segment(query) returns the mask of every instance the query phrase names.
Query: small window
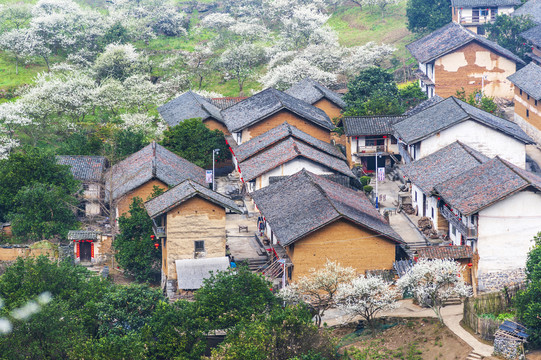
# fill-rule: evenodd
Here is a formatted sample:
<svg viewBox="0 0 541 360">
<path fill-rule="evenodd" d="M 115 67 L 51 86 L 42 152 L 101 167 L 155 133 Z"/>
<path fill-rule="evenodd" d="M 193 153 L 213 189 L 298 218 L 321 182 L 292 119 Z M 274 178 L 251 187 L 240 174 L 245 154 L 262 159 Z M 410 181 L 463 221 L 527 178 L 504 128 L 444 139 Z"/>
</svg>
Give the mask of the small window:
<svg viewBox="0 0 541 360">
<path fill-rule="evenodd" d="M 415 190 L 415 202 L 417 202 L 417 193 Z"/>
<path fill-rule="evenodd" d="M 535 100 L 535 106 L 539 105 L 538 104 L 538 100 Z"/>
<path fill-rule="evenodd" d="M 205 250 L 204 241 L 195 241 L 195 252 L 204 252 Z"/>
<path fill-rule="evenodd" d="M 431 216 L 433 220 L 434 218 L 434 208 L 431 208 Z"/>
<path fill-rule="evenodd" d="M 523 94 L 523 93 L 522 89 L 519 89 L 521 97 Z"/>
<path fill-rule="evenodd" d="M 527 99 L 529 100 L 530 99 L 530 95 L 528 93 L 527 95 Z"/>
<path fill-rule="evenodd" d="M 453 224 L 452 226 L 451 224 L 451 231 L 454 237 L 455 235 L 456 237 L 456 229 Z"/>
<path fill-rule="evenodd" d="M 529 117 L 529 111 L 527 108 L 526 113 L 526 117 Z"/>
</svg>

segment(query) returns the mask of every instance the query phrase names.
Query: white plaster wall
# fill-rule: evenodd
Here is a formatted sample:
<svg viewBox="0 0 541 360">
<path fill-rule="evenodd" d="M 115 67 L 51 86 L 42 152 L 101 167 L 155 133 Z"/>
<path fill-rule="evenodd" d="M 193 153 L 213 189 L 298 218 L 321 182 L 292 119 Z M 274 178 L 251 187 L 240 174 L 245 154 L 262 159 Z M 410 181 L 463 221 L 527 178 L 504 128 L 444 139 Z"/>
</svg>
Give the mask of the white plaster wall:
<svg viewBox="0 0 541 360">
<path fill-rule="evenodd" d="M 479 212 L 479 227 L 478 250 L 480 258 L 478 269 L 479 274 L 486 272 L 505 271 L 520 268 L 524 268 L 528 252 L 533 244 L 532 238 L 541 230 L 541 194 L 528 191 L 522 191 Z"/>
<path fill-rule="evenodd" d="M 437 198 L 433 197 L 434 196 L 430 196 L 428 197 L 427 198 L 427 209 L 426 213 L 428 217 L 432 220 L 434 227 L 434 229 L 438 229 L 438 223 L 437 221 L 438 217 Z"/>
<path fill-rule="evenodd" d="M 296 158 L 260 176 L 256 180 L 256 188 L 260 189 L 269 185 L 269 178 L 273 176 L 287 176 L 292 175 L 304 169 L 318 175 L 329 175 L 335 173 L 328 168 L 324 166 L 303 158 Z"/>
<path fill-rule="evenodd" d="M 524 169 L 526 156 L 525 147 L 524 143 L 502 133 L 474 121 L 469 120 L 451 127 L 422 141 L 420 149 L 420 155 L 417 159 L 422 158 L 458 140 L 478 151 L 491 158 L 497 155 L 506 160 Z"/>
<path fill-rule="evenodd" d="M 422 202 L 423 194 L 421 190 L 414 184 L 412 183 L 411 189 L 412 199 L 412 206 L 415 210 L 416 206 L 420 214 L 422 214 Z"/>
</svg>

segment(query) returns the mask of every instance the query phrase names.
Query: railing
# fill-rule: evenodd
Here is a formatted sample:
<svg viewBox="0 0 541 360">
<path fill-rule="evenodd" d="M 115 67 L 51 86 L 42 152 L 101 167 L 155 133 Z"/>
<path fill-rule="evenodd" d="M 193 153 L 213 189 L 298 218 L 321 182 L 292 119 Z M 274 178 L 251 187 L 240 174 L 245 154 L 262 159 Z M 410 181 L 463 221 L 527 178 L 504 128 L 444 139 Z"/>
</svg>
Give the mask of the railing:
<svg viewBox="0 0 541 360">
<path fill-rule="evenodd" d="M 496 14 L 491 14 L 493 15 L 481 16 L 482 15 L 476 16 L 461 16 L 458 21 L 462 24 L 483 24 L 491 22 L 494 22 L 496 18 Z"/>
<path fill-rule="evenodd" d="M 458 216 L 445 206 L 440 208 L 441 215 L 450 223 L 464 236 L 469 239 L 477 238 L 477 228 L 472 226 L 468 226 L 461 221 Z"/>
<path fill-rule="evenodd" d="M 357 146 L 357 153 L 369 153 L 382 152 L 386 152 L 386 148 L 385 145 L 375 145 L 371 146 Z"/>
</svg>

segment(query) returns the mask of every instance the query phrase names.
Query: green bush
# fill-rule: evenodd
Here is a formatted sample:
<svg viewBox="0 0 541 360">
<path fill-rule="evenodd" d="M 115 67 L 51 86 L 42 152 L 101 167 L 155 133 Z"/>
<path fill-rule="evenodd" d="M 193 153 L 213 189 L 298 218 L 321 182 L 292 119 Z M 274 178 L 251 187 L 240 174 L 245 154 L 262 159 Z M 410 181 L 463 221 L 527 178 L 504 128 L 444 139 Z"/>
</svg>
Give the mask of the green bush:
<svg viewBox="0 0 541 360">
<path fill-rule="evenodd" d="M 373 188 L 372 186 L 368 185 L 367 185 L 363 187 L 363 190 L 367 193 L 368 193 L 372 192 Z"/>
<path fill-rule="evenodd" d="M 363 187 L 370 184 L 371 178 L 370 176 L 362 176 L 360 179 L 361 183 L 363 186 Z"/>
</svg>

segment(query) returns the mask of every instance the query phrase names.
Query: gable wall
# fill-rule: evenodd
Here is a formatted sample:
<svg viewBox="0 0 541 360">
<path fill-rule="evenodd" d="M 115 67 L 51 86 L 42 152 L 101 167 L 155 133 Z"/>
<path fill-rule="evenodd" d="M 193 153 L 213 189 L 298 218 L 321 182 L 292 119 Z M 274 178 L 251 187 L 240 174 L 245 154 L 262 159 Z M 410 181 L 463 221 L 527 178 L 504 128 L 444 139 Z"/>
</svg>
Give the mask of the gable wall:
<svg viewBox="0 0 541 360">
<path fill-rule="evenodd" d="M 168 186 L 160 180 L 154 179 L 142 185 L 130 192 L 121 197 L 117 202 L 117 218 L 125 214 L 129 215 L 129 208 L 133 198 L 136 197 L 140 197 L 145 202 L 153 192 L 153 186 L 157 186 L 167 191 Z"/>
<path fill-rule="evenodd" d="M 496 97 L 501 97 L 509 99 L 513 98 L 513 84 L 506 78 L 516 72 L 516 63 L 497 54 L 476 42 L 472 42 L 440 58 L 435 61 L 435 82 L 436 94 L 444 98 L 454 95 L 463 87 L 467 94 L 473 93 L 477 90 L 481 90 L 482 84 L 482 76 L 486 74 L 487 78 L 484 82 L 484 91 L 487 96 Z"/>
<path fill-rule="evenodd" d="M 306 120 L 298 116 L 287 110 L 282 110 L 250 126 L 242 131 L 242 143 L 244 143 L 251 139 L 260 135 L 282 124 L 287 121 L 291 125 L 320 140 L 330 143 L 330 131 L 319 126 L 308 120 Z"/>
<path fill-rule="evenodd" d="M 474 121 L 467 120 L 431 136 L 421 142 L 420 155 L 417 159 L 427 156 L 458 140 L 487 156 L 491 158 L 497 155 L 524 169 L 526 153 L 524 143 L 493 129 Z"/>
<path fill-rule="evenodd" d="M 479 238 L 477 247 L 479 256 L 478 274 L 510 271 L 525 267 L 528 252 L 533 244 L 532 238 L 541 230 L 541 194 L 530 191 L 522 191 L 495 204 L 479 212 L 478 227 Z"/>
<path fill-rule="evenodd" d="M 340 118 L 342 109 L 330 101 L 325 98 L 323 98 L 313 104 L 312 105 L 324 111 L 334 124 L 335 123 L 336 123 L 335 119 Z"/>
<path fill-rule="evenodd" d="M 541 100 L 537 101 L 537 107 L 534 100 L 531 96 L 528 100 L 528 94 L 523 91 L 521 96 L 519 87 L 515 87 L 514 102 L 514 120 L 529 136 L 537 142 L 541 142 Z M 528 115 L 526 111 L 526 110 L 528 110 Z"/>
<path fill-rule="evenodd" d="M 166 228 L 167 243 L 166 248 L 166 275 L 169 280 L 177 279 L 175 264 L 175 260 L 188 259 L 193 259 L 195 246 L 194 241 L 205 240 L 205 257 L 221 257 L 225 256 L 226 233 L 225 226 L 225 208 L 197 196 L 181 204 L 167 213 Z"/>
<path fill-rule="evenodd" d="M 338 262 L 343 266 L 352 266 L 359 274 L 364 274 L 366 270 L 376 270 L 391 269 L 395 258 L 395 242 L 376 236 L 375 232 L 361 227 L 347 220 L 340 219 L 294 243 L 293 251 L 288 247 L 288 254 L 294 265 L 292 281 L 296 280 L 300 277 L 310 274 L 310 269 L 323 267 L 327 259 Z"/>
<path fill-rule="evenodd" d="M 219 122 L 213 118 L 208 118 L 203 121 L 203 123 L 211 130 L 216 130 L 216 129 L 221 131 L 225 134 L 223 135 L 230 135 L 230 133 L 225 125 Z"/>
</svg>

